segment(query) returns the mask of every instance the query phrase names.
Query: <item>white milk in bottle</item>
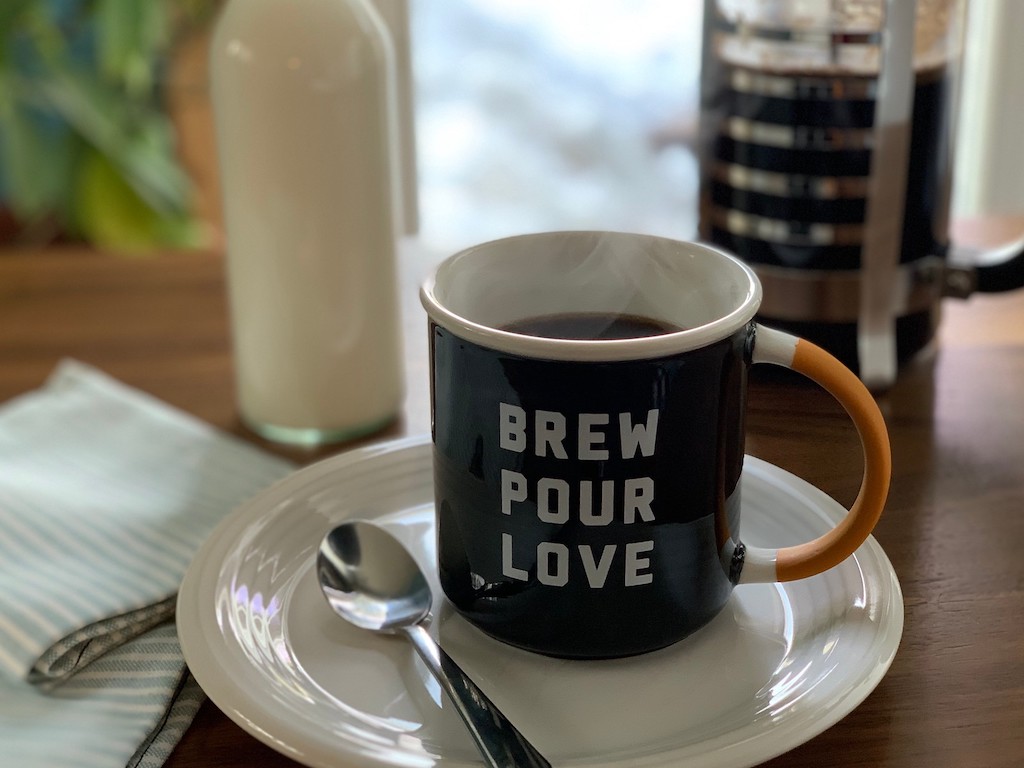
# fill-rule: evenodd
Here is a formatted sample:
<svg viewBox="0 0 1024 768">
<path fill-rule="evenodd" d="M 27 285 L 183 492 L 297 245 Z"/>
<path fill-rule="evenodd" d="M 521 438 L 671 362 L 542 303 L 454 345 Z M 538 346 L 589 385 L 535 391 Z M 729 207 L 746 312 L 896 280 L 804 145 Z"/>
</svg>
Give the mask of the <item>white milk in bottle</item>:
<svg viewBox="0 0 1024 768">
<path fill-rule="evenodd" d="M 399 216 L 395 178 L 393 62 L 387 31 L 369 0 L 231 0 L 218 21 L 211 52 L 212 90 L 225 208 L 227 268 L 239 410 L 244 422 L 263 436 L 284 442 L 312 444 L 342 440 L 376 430 L 391 420 L 400 408 L 402 382 L 395 237 Z"/>
</svg>

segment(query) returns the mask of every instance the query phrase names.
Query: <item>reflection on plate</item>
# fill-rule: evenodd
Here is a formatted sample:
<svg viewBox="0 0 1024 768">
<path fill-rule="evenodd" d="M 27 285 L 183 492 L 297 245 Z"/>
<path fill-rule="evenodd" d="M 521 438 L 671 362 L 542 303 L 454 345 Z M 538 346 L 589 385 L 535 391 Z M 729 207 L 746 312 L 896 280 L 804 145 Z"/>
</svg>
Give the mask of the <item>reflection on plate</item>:
<svg viewBox="0 0 1024 768">
<path fill-rule="evenodd" d="M 409 439 L 352 451 L 296 472 L 234 512 L 211 534 L 185 575 L 178 602 L 179 635 L 188 665 L 211 700 L 240 726 L 275 749 L 309 766 L 385 766 L 481 765 L 460 720 L 405 641 L 352 628 L 332 613 L 317 589 L 313 565 L 318 542 L 335 523 L 348 518 L 374 519 L 394 531 L 430 574 L 434 572 L 431 450 L 425 439 Z M 551 659 L 508 647 L 479 632 L 441 602 L 432 632 L 479 685 L 556 766 L 741 768 L 769 759 L 819 734 L 857 706 L 877 684 L 893 659 L 903 628 L 903 605 L 898 581 L 882 550 L 872 538 L 847 561 L 823 575 L 783 585 L 751 585 L 738 588 L 722 613 L 708 626 L 670 648 L 634 658 L 596 662 Z M 845 510 L 819 490 L 767 463 L 747 456 L 743 477 L 744 537 L 751 544 L 776 547 L 807 541 L 829 529 Z"/>
</svg>

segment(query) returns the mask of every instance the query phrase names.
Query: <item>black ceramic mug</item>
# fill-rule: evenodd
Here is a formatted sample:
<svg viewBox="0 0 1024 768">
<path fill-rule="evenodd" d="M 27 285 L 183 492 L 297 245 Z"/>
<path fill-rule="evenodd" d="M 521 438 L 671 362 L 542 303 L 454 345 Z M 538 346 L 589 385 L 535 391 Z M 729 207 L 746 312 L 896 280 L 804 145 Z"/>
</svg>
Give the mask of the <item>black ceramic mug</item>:
<svg viewBox="0 0 1024 768">
<path fill-rule="evenodd" d="M 868 536 L 884 505 L 891 469 L 885 421 L 860 381 L 830 355 L 809 343 L 753 323 L 761 288 L 751 269 L 731 256 L 697 244 L 623 233 L 567 232 L 514 237 L 477 246 L 450 257 L 422 287 L 421 297 L 430 321 L 432 420 L 440 584 L 462 616 L 494 637 L 520 647 L 560 657 L 603 658 L 637 654 L 672 644 L 708 622 L 724 605 L 736 583 L 793 580 L 818 573 L 843 561 Z M 859 430 L 866 455 L 862 492 L 845 520 L 828 534 L 802 546 L 773 550 L 745 546 L 740 540 L 740 481 L 744 452 L 744 413 L 748 367 L 758 361 L 788 366 L 817 380 L 845 406 Z"/>
</svg>

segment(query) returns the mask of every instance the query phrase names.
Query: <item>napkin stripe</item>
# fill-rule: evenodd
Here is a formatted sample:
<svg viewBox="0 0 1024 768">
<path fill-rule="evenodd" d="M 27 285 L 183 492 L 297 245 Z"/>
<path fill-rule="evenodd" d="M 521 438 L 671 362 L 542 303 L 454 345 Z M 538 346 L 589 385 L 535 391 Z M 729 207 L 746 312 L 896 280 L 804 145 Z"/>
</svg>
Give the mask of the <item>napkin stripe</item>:
<svg viewBox="0 0 1024 768">
<path fill-rule="evenodd" d="M 132 675 L 131 686 L 140 688 L 150 680 L 155 679 L 163 679 L 167 673 L 167 665 L 156 666 L 155 664 L 149 664 L 147 669 L 143 670 L 134 671 Z M 76 674 L 76 680 L 80 681 L 99 680 L 104 680 L 110 677 L 110 672 L 86 668 Z M 121 671 L 128 671 L 129 667 L 125 666 Z"/>
<path fill-rule="evenodd" d="M 49 613 L 45 613 L 52 621 L 64 626 L 79 626 L 83 612 L 93 610 L 95 605 L 113 597 L 123 600 L 131 599 L 131 594 L 117 589 L 104 590 L 100 585 L 90 583 L 89 579 L 95 577 L 95 573 L 84 572 L 79 568 L 69 568 L 67 573 L 50 575 L 40 574 L 20 579 L 20 589 L 23 605 L 31 605 L 36 610 L 53 605 Z M 63 593 L 59 597 L 49 594 L 45 590 L 51 590 L 58 587 Z M 9 585 L 8 589 L 18 589 Z"/>
<path fill-rule="evenodd" d="M 82 605 L 77 594 L 70 594 L 59 599 L 31 591 L 42 586 L 45 576 L 38 576 L 34 574 L 27 573 L 17 582 L 7 585 L 7 589 L 17 592 L 21 600 L 27 602 L 34 599 L 37 611 L 51 622 L 63 623 L 71 623 L 77 620 L 75 612 L 69 609 L 68 605 Z"/>
<path fill-rule="evenodd" d="M 94 556 L 89 557 L 89 564 L 102 570 L 120 573 L 118 563 L 137 570 L 144 581 L 155 583 L 155 579 L 150 574 L 159 574 L 162 568 L 179 568 L 182 557 L 168 557 L 156 543 L 148 540 L 154 534 L 145 528 L 128 523 L 121 526 L 113 539 L 95 528 L 101 526 L 109 533 L 109 526 L 103 525 L 101 519 L 97 519 L 94 526 L 82 525 L 71 528 L 47 514 L 47 510 L 39 504 L 15 503 L 9 502 L 10 506 L 33 522 L 34 527 L 48 534 L 55 544 L 80 547 L 81 543 L 88 543 L 94 550 Z M 164 582 L 173 586 L 174 580 L 164 578 Z M 13 533 L 14 525 L 9 522 L 7 528 Z M 53 547 L 59 552 L 61 547 Z M 82 514 L 88 514 L 91 509 Z"/>
<path fill-rule="evenodd" d="M 125 596 L 134 593 L 133 584 L 120 584 L 119 579 L 123 574 L 122 565 L 138 569 L 134 585 L 141 581 L 152 587 L 164 590 L 175 588 L 173 580 L 166 579 L 157 587 L 158 581 L 146 570 L 137 568 L 147 562 L 125 549 L 124 542 L 112 541 L 93 531 L 90 526 L 79 526 L 73 529 L 48 516 L 39 506 L 16 502 L 8 497 L 4 497 L 5 507 L 14 514 L 6 515 L 7 520 L 0 520 L 0 537 L 11 541 L 12 545 L 21 545 L 13 552 L 23 551 L 44 553 L 58 559 L 54 562 L 63 562 L 62 555 L 72 548 L 78 552 L 83 543 L 88 543 L 93 550 L 86 560 L 74 561 L 68 564 L 96 574 L 108 574 L 113 577 L 105 582 L 105 589 Z M 80 581 L 76 573 L 76 581 L 83 590 L 93 588 L 90 580 Z M 67 571 L 55 571 L 52 575 L 58 578 Z M 32 527 L 22 520 L 33 520 Z"/>
<path fill-rule="evenodd" d="M 27 631 L 26 623 L 37 623 L 34 613 L 11 601 L 0 616 L 0 633 L 14 643 L 23 648 L 33 648 L 36 644 L 34 636 Z M 0 644 L 7 645 L 3 641 L 3 637 L 0 637 Z"/>
<path fill-rule="evenodd" d="M 118 486 L 98 486 L 93 492 L 121 495 L 135 503 L 161 500 L 161 496 L 145 478 L 154 474 L 164 475 L 160 484 L 183 482 L 193 485 L 197 480 L 204 490 L 199 498 L 207 504 L 221 509 L 233 500 L 232 488 L 237 488 L 239 484 L 265 486 L 267 481 L 265 465 L 281 462 L 267 455 L 250 466 L 238 462 L 236 455 L 226 454 L 198 457 L 193 454 L 196 438 L 209 440 L 213 431 L 209 425 L 179 413 L 174 413 L 173 424 L 176 434 L 164 434 L 164 450 L 155 458 L 145 455 L 136 457 L 134 466 L 138 471 L 133 475 L 123 475 L 123 463 L 116 457 L 82 451 L 74 444 L 78 441 L 87 446 L 95 440 L 96 415 L 81 408 L 69 413 L 62 423 L 61 446 L 51 446 L 39 457 L 42 470 L 46 472 L 55 455 L 72 471 L 78 470 L 118 478 Z M 166 404 L 112 380 L 113 384 L 123 388 L 129 396 L 112 404 L 118 413 L 124 409 L 124 399 L 135 400 L 152 415 L 165 418 L 170 409 Z M 153 425 L 122 425 L 125 432 L 123 441 L 133 447 L 148 439 Z M 168 464 L 163 453 L 181 449 L 177 463 Z M 43 479 L 52 480 L 52 476 L 47 472 Z M 32 454 L 22 454 L 27 461 Z"/>
<path fill-rule="evenodd" d="M 90 556 L 87 562 L 76 560 L 67 561 L 60 569 L 52 569 L 45 573 L 35 572 L 36 581 L 61 587 L 61 600 L 83 607 L 100 602 L 108 602 L 112 596 L 122 600 L 131 599 L 139 581 L 144 582 L 152 589 L 166 591 L 175 587 L 166 583 L 160 584 L 142 573 L 132 584 L 119 582 L 118 576 L 123 573 L 114 557 L 108 557 L 104 551 L 101 556 Z M 62 562 L 62 555 L 68 551 L 67 547 L 80 547 L 87 536 L 77 536 L 67 529 L 45 528 L 40 524 L 37 528 L 46 532 L 48 536 L 17 535 L 26 531 L 12 525 L 5 529 L 0 525 L 0 536 L 8 541 L 10 546 L 4 550 L 0 543 L 0 552 L 12 567 L 18 560 L 17 551 L 32 551 L 34 557 L 45 556 L 51 558 L 53 563 Z M 102 585 L 98 577 L 108 577 Z"/>
<path fill-rule="evenodd" d="M 81 615 L 81 611 L 95 604 L 99 595 L 105 595 L 108 599 L 112 595 L 128 596 L 113 590 L 109 591 L 101 590 L 98 585 L 88 584 L 78 568 L 69 568 L 66 573 L 56 574 L 44 574 L 24 573 L 16 584 L 7 587 L 19 591 L 25 604 L 32 603 L 36 607 L 48 609 L 51 620 L 60 623 L 77 624 Z M 59 597 L 48 594 L 45 588 L 59 586 L 64 590 Z"/>
<path fill-rule="evenodd" d="M 7 651 L 7 647 L 11 644 L 15 642 L 20 646 L 29 647 L 30 643 L 24 641 L 24 638 L 16 641 L 13 632 L 8 631 L 2 616 L 0 614 L 0 661 L 3 661 L 6 667 L 11 668 L 16 668 L 20 662 L 20 658 Z"/>
</svg>

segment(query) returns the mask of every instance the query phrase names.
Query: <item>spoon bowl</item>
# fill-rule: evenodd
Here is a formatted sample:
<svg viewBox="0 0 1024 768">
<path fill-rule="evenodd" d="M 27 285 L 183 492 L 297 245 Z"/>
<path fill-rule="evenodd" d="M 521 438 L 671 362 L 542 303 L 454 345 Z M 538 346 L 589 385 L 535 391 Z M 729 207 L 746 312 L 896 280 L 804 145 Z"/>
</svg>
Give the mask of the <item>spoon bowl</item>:
<svg viewBox="0 0 1024 768">
<path fill-rule="evenodd" d="M 358 627 L 376 631 L 391 631 L 425 621 L 429 615 L 432 599 L 429 584 L 412 556 L 388 533 L 379 527 L 368 523 L 354 522 L 338 526 L 329 532 L 320 546 L 317 561 L 318 577 L 322 592 L 335 612 Z"/>
</svg>

